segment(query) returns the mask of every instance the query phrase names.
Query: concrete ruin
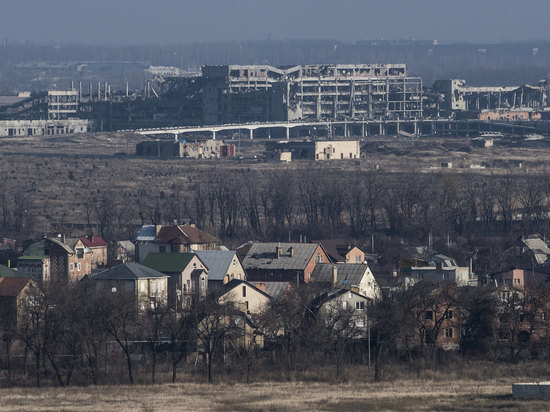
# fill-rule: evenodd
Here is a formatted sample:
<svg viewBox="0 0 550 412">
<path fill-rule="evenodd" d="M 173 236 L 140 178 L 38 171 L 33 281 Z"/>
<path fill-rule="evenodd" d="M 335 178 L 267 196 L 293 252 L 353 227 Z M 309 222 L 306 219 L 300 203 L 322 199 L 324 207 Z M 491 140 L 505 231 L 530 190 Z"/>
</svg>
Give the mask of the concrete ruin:
<svg viewBox="0 0 550 412">
<path fill-rule="evenodd" d="M 210 124 L 241 123 L 259 121 L 327 120 L 391 118 L 405 119 L 422 117 L 422 79 L 417 77 L 408 77 L 405 64 L 368 65 L 319 65 L 297 66 L 277 68 L 271 66 L 245 65 L 202 66 L 203 90 L 203 123 Z"/>
<path fill-rule="evenodd" d="M 360 142 L 357 140 L 340 141 L 332 140 L 330 141 L 270 141 L 266 142 L 266 156 L 267 160 L 286 162 L 296 159 L 306 159 L 319 161 L 326 160 L 352 160 L 360 158 Z"/>
<path fill-rule="evenodd" d="M 223 158 L 234 157 L 236 153 L 235 145 L 226 143 L 218 140 L 210 140 L 199 142 L 175 141 L 167 141 L 158 140 L 154 141 L 145 141 L 141 142 L 136 145 L 136 154 L 139 156 L 152 156 L 164 158 L 169 157 L 204 159 Z"/>
</svg>

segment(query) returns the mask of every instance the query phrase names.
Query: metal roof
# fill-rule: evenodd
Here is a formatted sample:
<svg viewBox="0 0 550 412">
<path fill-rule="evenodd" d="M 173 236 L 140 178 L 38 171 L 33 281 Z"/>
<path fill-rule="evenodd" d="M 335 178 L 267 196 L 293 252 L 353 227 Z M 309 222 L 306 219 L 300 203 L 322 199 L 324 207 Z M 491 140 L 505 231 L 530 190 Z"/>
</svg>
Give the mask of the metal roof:
<svg viewBox="0 0 550 412">
<path fill-rule="evenodd" d="M 154 241 L 156 237 L 156 234 L 155 225 L 143 225 L 138 234 L 137 235 L 136 240 L 139 241 L 143 242 L 150 241 Z"/>
<path fill-rule="evenodd" d="M 333 283 L 333 271 L 336 267 L 337 281 L 336 287 L 339 287 L 349 289 L 353 286 L 359 285 L 369 268 L 367 264 L 344 264 L 322 263 L 317 263 L 312 273 L 312 277 L 315 281 Z"/>
<path fill-rule="evenodd" d="M 258 243 L 252 244 L 248 252 L 244 258 L 242 263 L 244 270 L 253 269 L 292 270 L 304 270 L 311 258 L 313 254 L 319 245 L 312 243 L 279 243 L 275 242 L 269 243 Z M 281 247 L 281 256 L 277 258 L 277 247 Z"/>
<path fill-rule="evenodd" d="M 275 300 L 280 300 L 284 295 L 288 289 L 289 285 L 289 282 L 277 282 L 273 281 L 275 282 L 264 282 L 265 286 L 265 293 L 272 297 Z"/>
<path fill-rule="evenodd" d="M 132 280 L 152 278 L 166 278 L 168 275 L 135 262 L 128 262 L 130 263 L 121 264 L 113 267 L 90 277 L 90 279 L 97 280 Z"/>
<path fill-rule="evenodd" d="M 149 253 L 143 263 L 143 265 L 163 273 L 173 273 L 182 272 L 188 266 L 195 254 L 193 253 Z"/>
<path fill-rule="evenodd" d="M 6 266 L 2 265 L 0 265 L 0 277 L 25 277 L 27 276 L 23 274 Z"/>
<path fill-rule="evenodd" d="M 233 258 L 236 258 L 236 251 L 230 251 L 216 250 L 210 251 L 204 250 L 206 251 L 194 251 L 194 252 L 208 268 L 208 276 L 209 280 L 219 281 L 223 281 L 230 268 Z"/>
</svg>

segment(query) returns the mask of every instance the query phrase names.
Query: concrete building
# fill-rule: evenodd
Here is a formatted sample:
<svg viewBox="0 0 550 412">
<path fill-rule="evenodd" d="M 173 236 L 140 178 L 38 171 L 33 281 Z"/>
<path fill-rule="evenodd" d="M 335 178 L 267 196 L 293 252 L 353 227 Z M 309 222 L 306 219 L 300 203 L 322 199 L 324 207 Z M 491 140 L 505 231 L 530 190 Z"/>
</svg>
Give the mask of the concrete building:
<svg viewBox="0 0 550 412">
<path fill-rule="evenodd" d="M 235 145 L 218 140 L 209 140 L 201 142 L 173 141 L 167 141 L 157 140 L 155 141 L 145 141 L 141 142 L 136 145 L 136 155 L 141 156 L 170 157 L 205 159 L 235 157 Z"/>
<path fill-rule="evenodd" d="M 360 142 L 357 140 L 341 141 L 270 141 L 266 142 L 266 156 L 268 160 L 275 160 L 280 161 L 289 157 L 288 152 L 293 160 L 299 159 L 322 160 L 342 160 L 359 159 L 361 154 L 360 151 Z M 284 153 L 284 157 L 280 156 Z"/>
<path fill-rule="evenodd" d="M 257 121 L 282 121 L 356 118 L 361 119 L 387 118 L 409 118 L 422 117 L 422 79 L 413 77 L 407 77 L 406 64 L 350 64 L 348 65 L 316 65 L 281 67 L 254 65 L 226 65 L 202 67 L 203 92 L 203 122 L 209 124 L 237 123 Z"/>
</svg>

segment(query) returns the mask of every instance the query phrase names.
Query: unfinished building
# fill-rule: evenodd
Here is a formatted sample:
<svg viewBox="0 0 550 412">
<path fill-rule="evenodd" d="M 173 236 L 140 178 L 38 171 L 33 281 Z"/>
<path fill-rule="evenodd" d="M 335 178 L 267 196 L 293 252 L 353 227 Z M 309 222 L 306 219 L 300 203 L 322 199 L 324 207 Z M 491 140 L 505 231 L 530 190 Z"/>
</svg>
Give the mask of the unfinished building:
<svg viewBox="0 0 550 412">
<path fill-rule="evenodd" d="M 495 110 L 497 111 L 522 109 L 541 110 L 548 106 L 548 94 L 549 92 L 547 80 L 542 80 L 535 86 L 530 85 L 516 86 L 484 86 L 478 87 L 466 86 L 466 81 L 461 79 L 449 79 L 447 80 L 439 80 L 435 82 L 433 87 L 434 91 L 441 94 L 443 98 L 440 108 L 441 113 L 447 116 L 456 111 L 469 111 L 478 113 L 484 110 Z"/>
<path fill-rule="evenodd" d="M 270 66 L 250 65 L 244 66 L 236 65 L 202 66 L 203 94 L 203 121 L 207 124 L 239 123 L 258 121 L 331 120 L 360 119 L 406 119 L 422 117 L 422 80 L 418 77 L 407 77 L 406 64 L 358 65 L 315 65 L 284 67 L 278 68 Z"/>
<path fill-rule="evenodd" d="M 297 159 L 322 160 L 351 160 L 360 158 L 360 143 L 358 140 L 338 141 L 332 140 L 330 141 L 270 141 L 266 142 L 266 157 L 269 160 L 286 161 Z"/>
</svg>

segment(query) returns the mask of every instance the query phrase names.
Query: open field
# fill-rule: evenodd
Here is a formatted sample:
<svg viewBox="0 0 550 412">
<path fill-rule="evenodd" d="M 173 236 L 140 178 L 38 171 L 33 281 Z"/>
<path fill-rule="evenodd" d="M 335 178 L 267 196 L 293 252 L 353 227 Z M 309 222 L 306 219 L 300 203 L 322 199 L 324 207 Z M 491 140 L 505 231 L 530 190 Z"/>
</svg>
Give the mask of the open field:
<svg viewBox="0 0 550 412">
<path fill-rule="evenodd" d="M 315 383 L 264 383 L 247 385 L 239 384 L 232 385 L 222 384 L 211 385 L 203 384 L 168 384 L 164 385 L 54 388 L 16 388 L 0 390 L 0 411 L 97 411 L 101 410 L 134 411 L 219 410 L 319 410 L 323 411 L 338 410 L 437 410 L 444 411 L 451 410 L 476 411 L 492 409 L 534 411 L 549 410 L 550 402 L 517 400 L 511 398 L 511 379 L 496 379 L 491 381 L 480 382 L 473 380 L 447 381 L 435 380 L 400 380 L 389 383 L 358 384 L 354 383 L 335 385 Z"/>
<path fill-rule="evenodd" d="M 550 171 L 550 148 L 545 140 L 521 142 L 508 139 L 500 145 L 486 149 L 469 147 L 469 139 L 428 137 L 422 138 L 384 137 L 374 136 L 364 139 L 365 157 L 359 161 L 316 162 L 304 160 L 285 164 L 264 162 L 253 157 L 260 156 L 264 149 L 264 142 L 245 139 L 234 141 L 243 160 L 214 160 L 142 158 L 134 156 L 135 144 L 145 138 L 131 133 L 98 133 L 68 136 L 17 138 L 0 138 L 0 177 L 8 187 L 17 188 L 23 212 L 33 219 L 27 219 L 27 226 L 35 231 L 24 236 L 64 230 L 68 235 L 72 226 L 80 233 L 86 224 L 91 199 L 100 199 L 105 195 L 125 208 L 139 208 L 146 204 L 154 204 L 155 199 L 176 194 L 181 197 L 172 202 L 183 209 L 192 202 L 194 189 L 198 183 L 208 185 L 217 179 L 206 174 L 216 169 L 220 177 L 227 170 L 245 172 L 248 178 L 258 182 L 260 186 L 268 184 L 263 180 L 273 171 L 289 171 L 298 178 L 301 171 L 312 171 L 321 175 L 337 175 L 343 185 L 357 172 L 376 169 L 389 173 L 417 171 L 423 173 L 440 173 L 438 166 L 443 162 L 451 162 L 454 166 L 448 173 L 491 175 L 540 173 Z M 131 237 L 136 226 L 153 220 L 144 206 L 142 221 L 128 222 L 132 229 L 127 235 Z M 186 215 L 186 210 L 175 213 Z"/>
</svg>

